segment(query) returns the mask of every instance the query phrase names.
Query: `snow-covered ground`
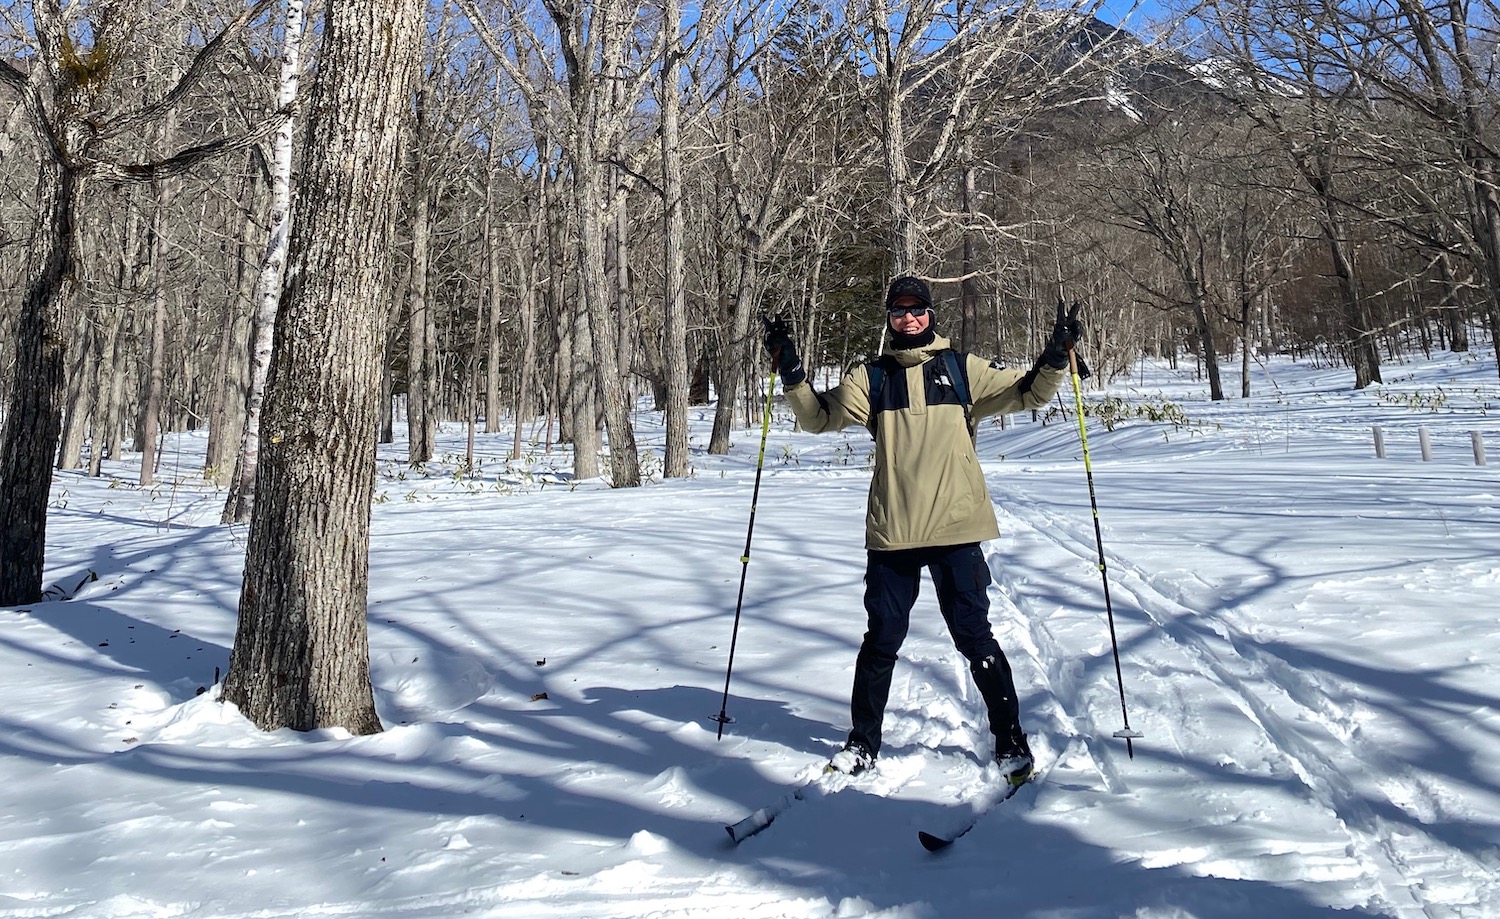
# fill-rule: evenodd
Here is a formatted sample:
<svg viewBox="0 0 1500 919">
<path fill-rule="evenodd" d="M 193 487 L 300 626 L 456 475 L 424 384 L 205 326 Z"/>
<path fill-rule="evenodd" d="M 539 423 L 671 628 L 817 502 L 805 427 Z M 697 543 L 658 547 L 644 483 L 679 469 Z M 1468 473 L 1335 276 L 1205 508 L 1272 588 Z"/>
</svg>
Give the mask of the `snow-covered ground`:
<svg viewBox="0 0 1500 919">
<path fill-rule="evenodd" d="M 1349 373 L 1274 361 L 1256 371 L 1256 397 L 1213 405 L 1189 371 L 1150 365 L 1089 400 L 1113 397 L 1114 430 L 1092 419 L 1089 434 L 1130 725 L 1144 734 L 1131 757 L 1113 733 L 1124 726 L 1077 431 L 1070 418 L 985 424 L 979 444 L 1005 535 L 987 548 L 995 578 L 992 619 L 1014 667 L 1041 775 L 943 854 L 925 853 L 915 832 L 956 826 L 986 790 L 984 712 L 926 590 L 919 604 L 887 713 L 887 747 L 874 776 L 794 805 L 762 833 L 733 846 L 723 827 L 783 798 L 837 749 L 847 728 L 847 691 L 862 626 L 862 539 L 868 435 L 805 436 L 780 411 L 769 440 L 725 734 L 716 738 L 760 430 L 739 431 L 730 457 L 706 456 L 707 414 L 698 414 L 692 478 L 623 491 L 568 480 L 568 456 L 541 450 L 508 465 L 509 434 L 481 436 L 482 472 L 456 477 L 465 434 L 445 431 L 446 459 L 413 471 L 398 444 L 383 458 L 372 549 L 371 654 L 384 734 L 258 732 L 215 697 L 232 639 L 245 531 L 216 524 L 222 496 L 196 478 L 202 435 L 170 438 L 160 485 L 143 491 L 125 464 L 104 480 L 58 474 L 49 531 L 48 580 L 74 597 L 0 612 L 0 917 L 151 917 L 1091 917 L 1500 916 L 1500 386 L 1488 352 L 1387 365 L 1385 386 L 1352 392 Z M 660 453 L 660 418 L 641 414 L 641 443 Z M 1492 464 L 1475 465 L 1469 434 L 1482 432 Z M 1371 424 L 1383 426 L 1389 459 L 1373 457 Z M 1418 428 L 1429 430 L 1434 460 L 1420 460 Z"/>
</svg>

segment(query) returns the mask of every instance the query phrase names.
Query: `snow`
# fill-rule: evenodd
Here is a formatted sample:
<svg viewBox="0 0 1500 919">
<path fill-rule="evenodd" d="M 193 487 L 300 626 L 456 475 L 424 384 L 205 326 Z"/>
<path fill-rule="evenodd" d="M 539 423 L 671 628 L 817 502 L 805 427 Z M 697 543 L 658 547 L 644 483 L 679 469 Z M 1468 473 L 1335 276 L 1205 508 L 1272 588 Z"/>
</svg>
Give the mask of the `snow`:
<svg viewBox="0 0 1500 919">
<path fill-rule="evenodd" d="M 897 670 L 880 767 L 867 779 L 808 796 L 736 847 L 723 828 L 790 795 L 842 742 L 861 613 L 862 537 L 869 437 L 797 434 L 779 405 L 766 456 L 730 699 L 722 698 L 760 430 L 738 431 L 731 456 L 707 456 L 708 412 L 695 409 L 693 477 L 624 491 L 570 479 L 567 454 L 533 445 L 524 461 L 506 462 L 510 434 L 480 435 L 481 473 L 457 476 L 465 432 L 445 430 L 440 461 L 411 470 L 401 443 L 384 451 L 373 528 L 370 611 L 373 678 L 385 733 L 256 731 L 216 695 L 229 656 L 246 531 L 216 523 L 223 496 L 194 476 L 205 446 L 200 432 L 168 438 L 160 485 L 142 490 L 124 463 L 100 480 L 59 472 L 49 526 L 48 581 L 71 598 L 0 611 L 0 917 L 12 917 L 844 917 L 1234 917 L 1500 916 L 1500 390 L 1489 351 L 1386 365 L 1387 384 L 1353 392 L 1349 372 L 1273 360 L 1255 369 L 1255 397 L 1212 403 L 1190 369 L 1151 364 L 1090 399 L 1117 398 L 1113 431 L 1092 418 L 1089 437 L 1130 726 L 1143 733 L 1131 758 L 1114 733 L 1124 725 L 1077 431 L 1071 417 L 984 424 L 979 447 L 1005 535 L 986 547 L 995 579 L 992 620 L 1013 665 L 1042 774 L 945 853 L 926 854 L 915 833 L 953 828 L 986 793 L 984 710 L 925 590 Z M 640 441 L 660 456 L 660 416 L 641 412 Z M 1469 434 L 1482 433 L 1493 464 L 1475 466 Z M 1434 460 L 1420 460 L 1417 428 L 1430 431 Z M 1388 459 L 1374 458 L 1373 424 L 1384 429 Z M 716 740 L 720 707 L 735 719 Z"/>
</svg>

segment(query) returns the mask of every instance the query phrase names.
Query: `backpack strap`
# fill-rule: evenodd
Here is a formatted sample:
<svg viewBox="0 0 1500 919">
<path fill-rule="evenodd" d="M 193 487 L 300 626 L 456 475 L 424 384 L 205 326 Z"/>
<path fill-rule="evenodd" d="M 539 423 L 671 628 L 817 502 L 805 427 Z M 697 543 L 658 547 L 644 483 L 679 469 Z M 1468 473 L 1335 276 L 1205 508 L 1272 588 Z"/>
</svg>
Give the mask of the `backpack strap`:
<svg viewBox="0 0 1500 919">
<path fill-rule="evenodd" d="M 874 361 L 870 361 L 865 364 L 868 379 L 869 393 L 869 415 L 867 427 L 874 437 L 880 410 L 880 402 L 887 371 L 887 357 L 883 355 Z"/>
<path fill-rule="evenodd" d="M 972 399 L 968 384 L 965 355 L 950 349 L 946 349 L 939 353 L 945 363 L 952 386 L 962 405 L 967 428 L 972 438 L 977 436 L 972 411 Z M 868 379 L 870 412 L 868 426 L 873 436 L 876 430 L 881 404 L 881 396 L 887 374 L 891 369 L 888 365 L 889 357 L 883 356 L 879 359 L 865 363 Z"/>
<path fill-rule="evenodd" d="M 951 349 L 947 349 L 941 352 L 949 371 L 949 376 L 955 391 L 959 398 L 963 408 L 967 427 L 972 439 L 977 437 L 972 411 L 972 400 L 967 380 L 965 356 Z"/>
</svg>

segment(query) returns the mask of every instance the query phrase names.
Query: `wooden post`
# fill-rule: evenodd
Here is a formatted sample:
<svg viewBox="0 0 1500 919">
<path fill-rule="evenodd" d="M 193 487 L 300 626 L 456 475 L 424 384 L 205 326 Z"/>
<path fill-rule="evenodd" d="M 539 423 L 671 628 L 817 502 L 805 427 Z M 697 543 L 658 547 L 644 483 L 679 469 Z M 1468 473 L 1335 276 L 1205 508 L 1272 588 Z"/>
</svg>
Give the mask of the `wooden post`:
<svg viewBox="0 0 1500 919">
<path fill-rule="evenodd" d="M 1428 429 L 1424 427 L 1419 427 L 1419 440 L 1421 452 L 1421 457 L 1424 462 L 1428 462 L 1432 460 L 1432 453 L 1430 439 Z"/>
<path fill-rule="evenodd" d="M 1385 447 L 1383 433 L 1380 427 L 1377 425 L 1372 427 L 1374 446 L 1376 458 L 1381 459 L 1385 459 Z"/>
<path fill-rule="evenodd" d="M 1474 456 L 1476 465 L 1481 466 L 1486 465 L 1486 458 L 1482 435 L 1477 431 L 1471 433 L 1471 438 Z"/>
</svg>

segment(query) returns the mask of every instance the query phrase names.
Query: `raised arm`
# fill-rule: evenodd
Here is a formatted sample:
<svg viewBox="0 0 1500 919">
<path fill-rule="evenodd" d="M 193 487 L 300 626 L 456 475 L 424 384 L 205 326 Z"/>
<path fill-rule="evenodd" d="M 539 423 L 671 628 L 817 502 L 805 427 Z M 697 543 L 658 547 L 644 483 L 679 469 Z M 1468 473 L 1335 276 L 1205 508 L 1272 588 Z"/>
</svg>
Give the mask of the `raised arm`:
<svg viewBox="0 0 1500 919">
<path fill-rule="evenodd" d="M 780 374 L 786 398 L 803 429 L 811 433 L 823 433 L 858 425 L 867 427 L 870 413 L 868 373 L 862 365 L 848 372 L 838 385 L 824 393 L 819 393 L 809 384 L 788 325 L 783 320 L 766 320 L 764 344 Z"/>
<path fill-rule="evenodd" d="M 1066 312 L 1063 304 L 1059 302 L 1052 333 L 1042 353 L 1029 371 L 1005 369 L 970 355 L 968 367 L 975 417 L 983 417 L 1010 412 L 1041 408 L 1052 399 L 1066 377 L 1068 365 L 1068 352 L 1083 335 L 1083 327 L 1078 319 L 1079 303 Z M 1079 363 L 1080 378 L 1087 378 L 1090 371 L 1080 358 Z"/>
</svg>

